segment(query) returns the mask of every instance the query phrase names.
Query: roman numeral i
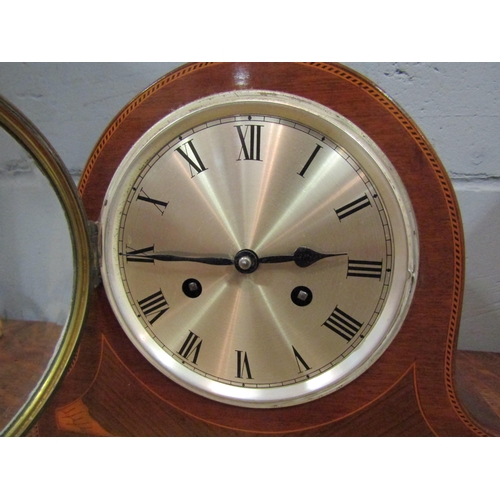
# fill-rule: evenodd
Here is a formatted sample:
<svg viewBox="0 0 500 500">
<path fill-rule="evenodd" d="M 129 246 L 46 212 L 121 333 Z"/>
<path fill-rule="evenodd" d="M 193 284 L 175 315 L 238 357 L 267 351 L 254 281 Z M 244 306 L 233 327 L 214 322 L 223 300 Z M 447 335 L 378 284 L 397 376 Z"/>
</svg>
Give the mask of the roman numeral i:
<svg viewBox="0 0 500 500">
<path fill-rule="evenodd" d="M 304 177 L 305 174 L 307 170 L 322 147 L 321 145 L 316 145 L 316 147 L 300 172 L 297 174 L 303 177 Z"/>
</svg>

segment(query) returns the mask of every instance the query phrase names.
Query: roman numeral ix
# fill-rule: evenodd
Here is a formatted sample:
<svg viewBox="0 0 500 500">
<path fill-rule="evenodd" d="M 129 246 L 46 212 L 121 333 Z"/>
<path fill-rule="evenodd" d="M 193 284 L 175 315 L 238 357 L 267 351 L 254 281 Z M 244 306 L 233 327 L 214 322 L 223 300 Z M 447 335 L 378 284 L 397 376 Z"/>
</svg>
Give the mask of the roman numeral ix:
<svg viewBox="0 0 500 500">
<path fill-rule="evenodd" d="M 126 261 L 129 262 L 152 263 L 154 263 L 154 260 L 151 256 L 147 255 L 150 252 L 154 252 L 154 245 L 152 246 L 136 250 L 132 248 L 127 245 L 126 250 L 127 248 L 126 255 Z"/>
</svg>

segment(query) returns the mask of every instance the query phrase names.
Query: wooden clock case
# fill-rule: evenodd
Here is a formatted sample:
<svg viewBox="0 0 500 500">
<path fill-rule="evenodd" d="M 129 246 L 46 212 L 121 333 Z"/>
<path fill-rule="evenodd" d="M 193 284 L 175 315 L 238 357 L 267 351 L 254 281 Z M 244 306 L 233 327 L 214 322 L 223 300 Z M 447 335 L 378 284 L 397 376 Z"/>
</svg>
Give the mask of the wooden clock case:
<svg viewBox="0 0 500 500">
<path fill-rule="evenodd" d="M 263 89 L 295 94 L 327 106 L 349 119 L 375 141 L 394 165 L 407 189 L 417 220 L 420 244 L 419 273 L 412 305 L 400 332 L 379 360 L 357 379 L 338 391 L 315 401 L 280 409 L 248 409 L 211 401 L 182 388 L 157 371 L 132 345 L 114 317 L 102 286 L 93 291 L 88 317 L 72 362 L 65 376 L 30 433 L 45 436 L 414 436 L 476 436 L 489 434 L 466 411 L 457 397 L 454 380 L 454 364 L 464 282 L 464 245 L 459 209 L 447 174 L 433 150 L 411 119 L 379 89 L 360 75 L 341 65 L 313 63 L 194 63 L 182 67 L 164 77 L 136 97 L 115 119 L 102 136 L 90 158 L 78 187 L 89 219 L 98 221 L 107 186 L 121 160 L 139 137 L 166 114 L 196 99 L 220 92 L 241 89 Z"/>
</svg>

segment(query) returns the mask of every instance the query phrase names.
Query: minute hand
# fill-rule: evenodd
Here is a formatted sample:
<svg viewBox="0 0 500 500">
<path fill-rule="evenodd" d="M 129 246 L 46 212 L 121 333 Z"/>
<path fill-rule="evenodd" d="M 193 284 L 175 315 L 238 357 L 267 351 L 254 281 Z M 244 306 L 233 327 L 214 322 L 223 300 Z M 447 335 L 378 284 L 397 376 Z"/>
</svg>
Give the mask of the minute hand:
<svg viewBox="0 0 500 500">
<path fill-rule="evenodd" d="M 259 258 L 259 264 L 293 262 L 298 266 L 304 268 L 309 266 L 322 259 L 329 257 L 333 257 L 347 255 L 347 252 L 330 254 L 323 254 L 306 247 L 298 247 L 292 256 L 274 256 Z"/>
<path fill-rule="evenodd" d="M 212 265 L 217 265 L 221 266 L 228 265 L 233 265 L 234 260 L 220 257 L 193 257 L 174 255 L 159 252 L 151 254 L 148 254 L 148 257 L 155 260 L 171 262 L 177 261 L 178 262 L 194 262 Z"/>
</svg>

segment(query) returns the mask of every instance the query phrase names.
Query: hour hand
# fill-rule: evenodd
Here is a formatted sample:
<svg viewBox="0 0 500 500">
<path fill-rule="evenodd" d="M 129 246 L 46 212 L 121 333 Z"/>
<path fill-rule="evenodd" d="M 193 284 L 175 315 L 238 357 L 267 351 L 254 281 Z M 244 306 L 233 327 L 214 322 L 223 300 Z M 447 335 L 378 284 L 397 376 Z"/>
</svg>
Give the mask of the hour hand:
<svg viewBox="0 0 500 500">
<path fill-rule="evenodd" d="M 341 253 L 323 254 L 306 247 L 300 247 L 295 250 L 294 255 L 286 256 L 274 256 L 259 258 L 259 262 L 264 264 L 271 263 L 294 262 L 299 267 L 305 268 L 313 264 L 322 259 L 329 257 L 334 257 L 348 254 L 345 252 Z"/>
</svg>

